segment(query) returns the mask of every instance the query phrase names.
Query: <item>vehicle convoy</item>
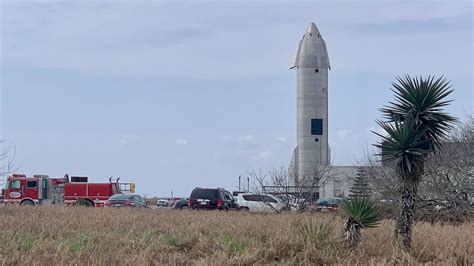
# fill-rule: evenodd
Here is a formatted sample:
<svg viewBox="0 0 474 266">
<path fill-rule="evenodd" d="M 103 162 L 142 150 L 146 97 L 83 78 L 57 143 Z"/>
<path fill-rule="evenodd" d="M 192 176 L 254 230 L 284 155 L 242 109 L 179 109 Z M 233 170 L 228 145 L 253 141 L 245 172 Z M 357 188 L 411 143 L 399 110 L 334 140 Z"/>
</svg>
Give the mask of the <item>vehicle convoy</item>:
<svg viewBox="0 0 474 266">
<path fill-rule="evenodd" d="M 103 205 L 112 195 L 127 192 L 133 193 L 135 189 L 134 183 L 119 183 L 119 177 L 114 182 L 110 177 L 108 183 L 88 183 L 88 177 L 71 176 L 70 180 L 68 174 L 61 178 L 51 178 L 46 175 L 35 175 L 31 177 L 19 174 L 13 174 L 7 178 L 5 187 L 2 191 L 3 201 L 6 204 L 35 205 L 77 205 L 94 206 L 98 207 Z"/>
<path fill-rule="evenodd" d="M 192 192 L 189 198 L 188 203 L 189 208 L 194 209 L 204 209 L 233 210 L 238 210 L 238 206 L 235 200 L 230 192 L 222 188 L 195 188 Z"/>
<path fill-rule="evenodd" d="M 240 194 L 236 197 L 240 210 L 244 211 L 257 212 L 280 212 L 286 210 L 286 205 L 280 200 L 276 197 L 266 194 L 252 194 L 248 193 L 246 194 Z"/>
</svg>

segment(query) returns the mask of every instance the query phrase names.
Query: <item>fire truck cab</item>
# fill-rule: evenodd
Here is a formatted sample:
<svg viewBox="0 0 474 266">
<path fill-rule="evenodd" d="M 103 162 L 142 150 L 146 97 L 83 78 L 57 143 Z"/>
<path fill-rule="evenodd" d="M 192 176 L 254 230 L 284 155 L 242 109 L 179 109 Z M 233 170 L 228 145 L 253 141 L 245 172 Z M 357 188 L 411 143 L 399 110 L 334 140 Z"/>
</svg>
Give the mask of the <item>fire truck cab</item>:
<svg viewBox="0 0 474 266">
<path fill-rule="evenodd" d="M 135 187 L 134 183 L 119 183 L 117 179 L 114 183 L 110 177 L 108 183 L 88 183 L 88 177 L 83 177 L 73 176 L 70 181 L 68 174 L 61 178 L 51 178 L 46 175 L 35 175 L 31 178 L 21 174 L 13 174 L 7 178 L 5 189 L 2 190 L 3 200 L 4 204 L 35 205 L 74 205 L 79 203 L 86 206 L 102 206 L 109 197 L 115 194 L 129 192 L 134 193 Z"/>
</svg>

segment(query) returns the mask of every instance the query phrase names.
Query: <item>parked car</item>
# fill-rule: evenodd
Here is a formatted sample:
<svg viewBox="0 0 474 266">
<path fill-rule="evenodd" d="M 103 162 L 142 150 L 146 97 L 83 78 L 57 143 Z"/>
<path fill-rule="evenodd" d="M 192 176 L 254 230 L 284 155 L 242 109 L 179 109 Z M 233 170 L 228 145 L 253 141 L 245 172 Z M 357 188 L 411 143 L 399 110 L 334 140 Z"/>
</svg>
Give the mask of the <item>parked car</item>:
<svg viewBox="0 0 474 266">
<path fill-rule="evenodd" d="M 181 198 L 180 200 L 176 201 L 175 206 L 173 206 L 177 209 L 187 209 L 188 207 L 188 200 L 190 199 L 186 198 Z"/>
<path fill-rule="evenodd" d="M 170 207 L 172 203 L 169 200 L 165 199 L 160 199 L 158 200 L 157 201 L 157 207 Z"/>
<path fill-rule="evenodd" d="M 271 195 L 265 194 L 252 194 L 248 193 L 246 194 L 240 194 L 236 197 L 240 210 L 246 211 L 257 212 L 278 212 L 286 210 L 286 205 L 278 198 Z"/>
<path fill-rule="evenodd" d="M 188 206 L 193 209 L 209 209 L 230 210 L 234 210 L 238 209 L 238 204 L 237 206 L 236 201 L 230 192 L 222 188 L 195 188 L 192 192 L 189 198 L 188 202 Z"/>
<path fill-rule="evenodd" d="M 115 194 L 108 199 L 104 205 L 104 207 L 127 207 L 142 208 L 146 208 L 147 206 L 144 199 L 139 195 L 133 194 Z"/>
<path fill-rule="evenodd" d="M 233 197 L 236 197 L 240 194 L 245 194 L 249 192 L 247 191 L 233 191 L 232 193 Z"/>
<path fill-rule="evenodd" d="M 334 197 L 335 198 L 321 198 L 316 201 L 316 211 L 327 212 L 332 212 L 339 211 L 341 205 L 343 201 L 343 199 Z"/>
</svg>

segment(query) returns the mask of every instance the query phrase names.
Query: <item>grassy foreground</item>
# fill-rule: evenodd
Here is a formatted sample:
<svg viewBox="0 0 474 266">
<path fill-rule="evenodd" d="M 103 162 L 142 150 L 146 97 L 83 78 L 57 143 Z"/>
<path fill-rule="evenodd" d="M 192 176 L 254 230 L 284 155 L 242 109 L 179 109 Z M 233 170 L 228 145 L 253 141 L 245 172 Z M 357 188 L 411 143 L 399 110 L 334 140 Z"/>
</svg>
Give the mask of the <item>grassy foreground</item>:
<svg viewBox="0 0 474 266">
<path fill-rule="evenodd" d="M 310 215 L 294 214 L 272 215 L 233 212 L 158 210 L 109 209 L 50 207 L 1 207 L 0 212 L 0 265 L 98 264 L 103 265 L 132 264 L 140 265 L 157 264 L 189 264 L 212 265 L 237 264 L 358 264 L 362 265 L 377 264 L 414 264 L 431 262 L 436 264 L 467 265 L 474 263 L 474 222 L 459 226 L 433 225 L 422 223 L 415 224 L 413 236 L 413 250 L 409 253 L 403 252 L 393 239 L 393 221 L 384 221 L 379 228 L 363 231 L 363 239 L 358 249 L 351 250 L 342 247 L 339 238 L 343 220 L 339 217 L 330 215 Z M 333 231 L 319 230 L 319 223 L 331 223 L 334 227 Z"/>
</svg>

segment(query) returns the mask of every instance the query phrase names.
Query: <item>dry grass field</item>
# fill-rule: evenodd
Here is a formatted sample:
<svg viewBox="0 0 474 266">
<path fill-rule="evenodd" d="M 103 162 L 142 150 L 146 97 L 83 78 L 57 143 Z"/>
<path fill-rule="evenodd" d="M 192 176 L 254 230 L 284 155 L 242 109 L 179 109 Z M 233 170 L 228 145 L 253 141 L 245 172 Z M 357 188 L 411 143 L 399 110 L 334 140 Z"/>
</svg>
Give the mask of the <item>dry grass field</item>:
<svg viewBox="0 0 474 266">
<path fill-rule="evenodd" d="M 332 264 L 360 265 L 401 264 L 413 264 L 428 263 L 446 265 L 472 265 L 474 261 L 474 222 L 459 226 L 433 225 L 421 223 L 415 225 L 413 247 L 410 253 L 403 252 L 395 242 L 393 236 L 393 221 L 384 221 L 379 228 L 363 231 L 363 240 L 357 249 L 345 249 L 340 242 L 339 236 L 343 220 L 339 217 L 332 215 L 311 215 L 293 214 L 271 215 L 233 212 L 203 211 L 151 210 L 48 207 L 21 208 L 17 207 L 2 207 L 0 211 L 0 265 L 59 265 L 70 264 L 83 265 L 87 264 L 110 265 L 127 264 L 131 265 L 168 264 L 224 265 L 233 264 L 301 264 L 305 265 Z M 335 229 L 329 232 L 318 230 L 320 223 L 331 223 Z M 306 224 L 308 230 L 304 231 L 302 224 Z"/>
</svg>

